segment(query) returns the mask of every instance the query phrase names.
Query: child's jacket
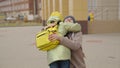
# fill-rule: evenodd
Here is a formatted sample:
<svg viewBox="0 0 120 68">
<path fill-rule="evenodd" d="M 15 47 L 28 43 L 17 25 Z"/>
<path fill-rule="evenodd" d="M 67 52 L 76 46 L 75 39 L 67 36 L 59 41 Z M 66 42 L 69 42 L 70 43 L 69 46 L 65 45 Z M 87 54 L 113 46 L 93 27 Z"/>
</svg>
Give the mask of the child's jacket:
<svg viewBox="0 0 120 68">
<path fill-rule="evenodd" d="M 48 60 L 48 64 L 52 64 L 50 63 L 61 60 L 66 60 L 71 59 L 71 54 L 70 49 L 62 45 L 59 45 L 53 49 L 49 50 L 47 53 L 48 57 L 47 55 Z M 80 24 L 76 23 L 62 23 L 62 22 L 59 24 L 58 31 L 62 36 L 66 35 L 66 34 L 68 31 L 77 32 L 81 30 Z"/>
</svg>

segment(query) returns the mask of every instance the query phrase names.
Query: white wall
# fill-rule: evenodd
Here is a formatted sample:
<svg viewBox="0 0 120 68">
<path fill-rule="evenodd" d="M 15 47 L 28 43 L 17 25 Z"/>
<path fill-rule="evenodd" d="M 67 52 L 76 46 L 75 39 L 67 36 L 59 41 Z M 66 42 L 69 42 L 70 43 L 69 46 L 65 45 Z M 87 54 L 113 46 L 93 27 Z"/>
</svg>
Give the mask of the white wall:
<svg viewBox="0 0 120 68">
<path fill-rule="evenodd" d="M 88 3 L 89 9 L 90 10 L 91 8 L 94 12 L 95 18 L 97 20 L 117 20 L 119 18 L 120 20 L 120 0 L 88 0 L 89 5 Z M 118 7 L 119 7 L 119 8 L 118 9 Z"/>
</svg>

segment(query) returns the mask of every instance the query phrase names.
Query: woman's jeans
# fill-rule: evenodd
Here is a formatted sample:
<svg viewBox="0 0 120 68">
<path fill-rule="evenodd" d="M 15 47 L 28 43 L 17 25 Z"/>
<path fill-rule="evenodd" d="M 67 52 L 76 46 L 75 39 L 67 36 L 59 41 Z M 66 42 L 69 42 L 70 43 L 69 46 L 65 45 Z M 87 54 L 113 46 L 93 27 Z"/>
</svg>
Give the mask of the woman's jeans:
<svg viewBox="0 0 120 68">
<path fill-rule="evenodd" d="M 50 64 L 50 68 L 70 68 L 70 61 L 68 60 L 63 60 L 61 61 L 57 61 Z"/>
</svg>

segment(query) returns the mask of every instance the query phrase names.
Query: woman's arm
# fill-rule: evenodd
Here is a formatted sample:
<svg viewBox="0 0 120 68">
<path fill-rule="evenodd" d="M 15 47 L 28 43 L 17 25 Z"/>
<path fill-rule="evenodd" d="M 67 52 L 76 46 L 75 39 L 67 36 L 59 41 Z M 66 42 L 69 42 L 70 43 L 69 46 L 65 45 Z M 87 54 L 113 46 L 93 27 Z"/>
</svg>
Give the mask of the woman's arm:
<svg viewBox="0 0 120 68">
<path fill-rule="evenodd" d="M 60 44 L 61 44 L 71 49 L 72 50 L 76 50 L 80 48 L 82 43 L 82 32 L 78 32 L 74 34 L 76 35 L 74 36 L 72 36 L 72 40 L 67 38 L 68 37 L 60 37 L 60 38 L 59 41 L 60 39 Z"/>
<path fill-rule="evenodd" d="M 81 46 L 82 42 L 82 32 L 79 32 L 75 33 L 75 35 L 71 37 L 73 39 L 69 39 L 66 37 L 60 36 L 57 34 L 53 34 L 49 35 L 49 39 L 50 41 L 59 40 L 61 45 L 63 45 L 71 49 L 71 50 L 75 50 L 79 49 L 82 45 Z"/>
</svg>

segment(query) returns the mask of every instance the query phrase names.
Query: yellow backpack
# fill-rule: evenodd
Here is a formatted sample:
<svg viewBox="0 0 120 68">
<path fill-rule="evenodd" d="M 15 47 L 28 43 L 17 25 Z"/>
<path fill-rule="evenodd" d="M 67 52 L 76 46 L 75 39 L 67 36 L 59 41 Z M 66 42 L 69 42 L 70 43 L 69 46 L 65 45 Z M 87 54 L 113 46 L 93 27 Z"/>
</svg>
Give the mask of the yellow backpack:
<svg viewBox="0 0 120 68">
<path fill-rule="evenodd" d="M 48 29 L 38 33 L 36 36 L 36 45 L 38 49 L 43 51 L 47 51 L 56 47 L 59 43 L 59 41 L 57 40 L 51 42 L 48 38 L 49 35 L 55 33 L 53 32 L 57 32 L 57 30 L 58 26 L 56 24 L 56 26 L 48 28 Z"/>
</svg>

